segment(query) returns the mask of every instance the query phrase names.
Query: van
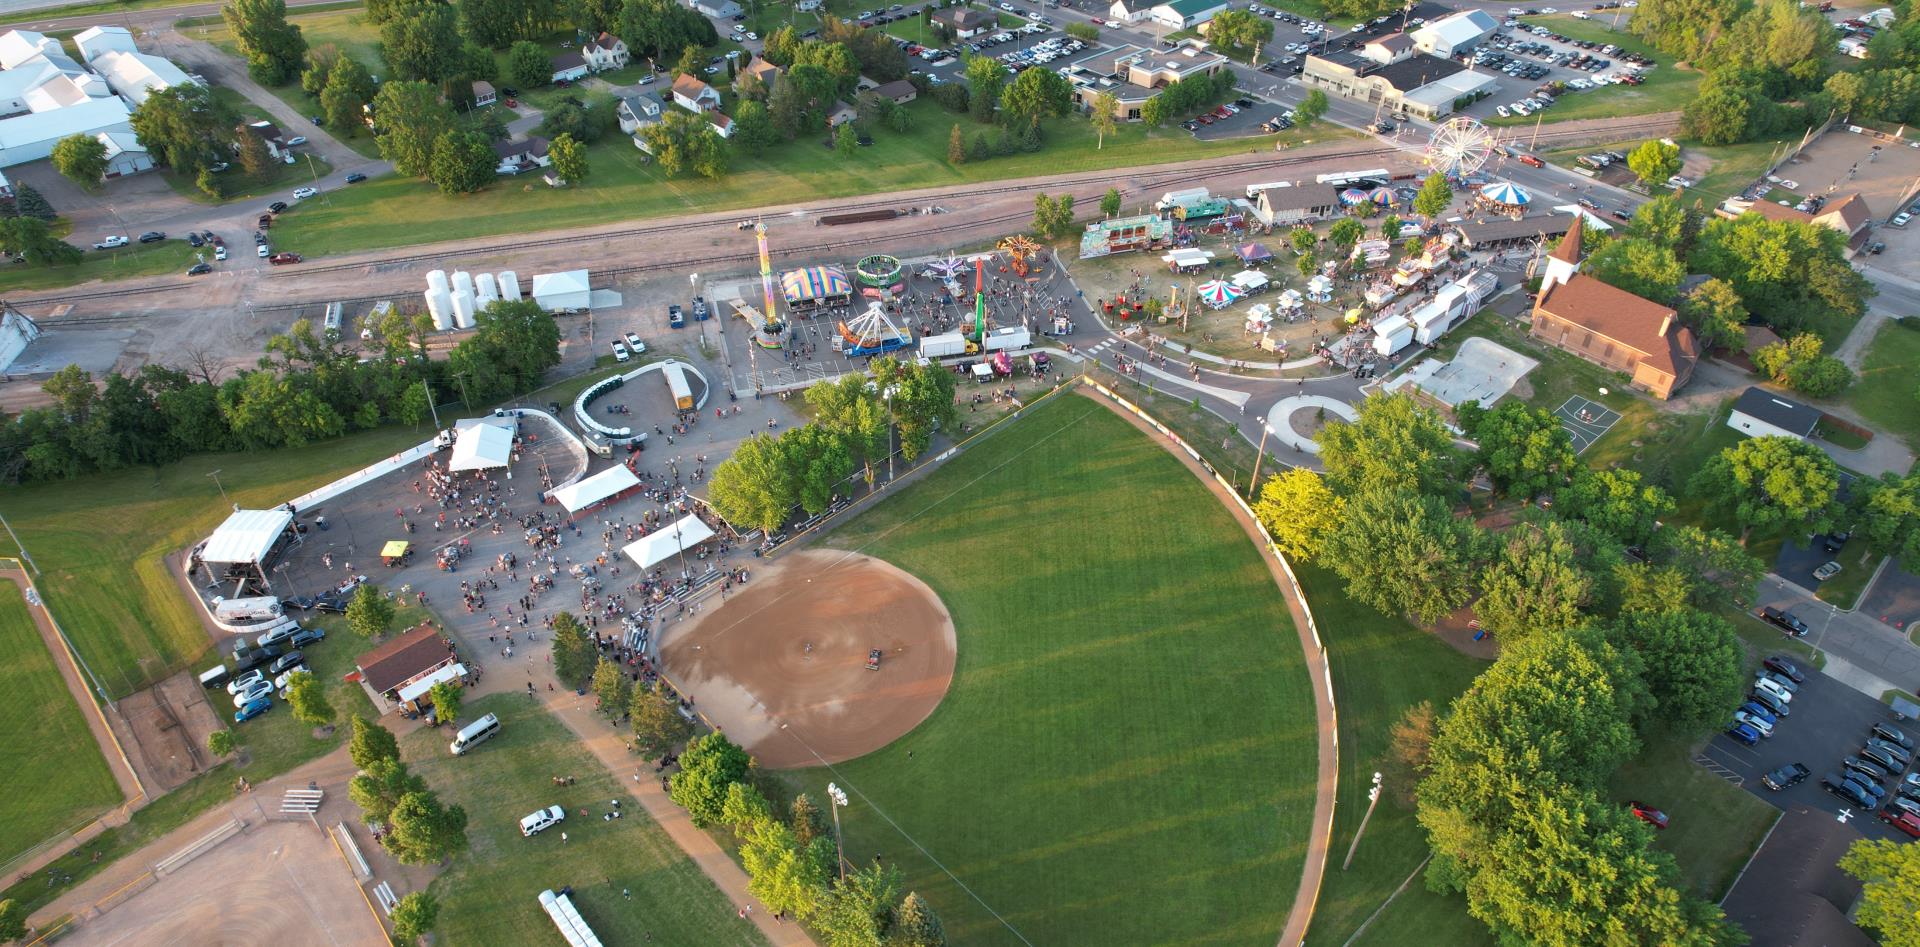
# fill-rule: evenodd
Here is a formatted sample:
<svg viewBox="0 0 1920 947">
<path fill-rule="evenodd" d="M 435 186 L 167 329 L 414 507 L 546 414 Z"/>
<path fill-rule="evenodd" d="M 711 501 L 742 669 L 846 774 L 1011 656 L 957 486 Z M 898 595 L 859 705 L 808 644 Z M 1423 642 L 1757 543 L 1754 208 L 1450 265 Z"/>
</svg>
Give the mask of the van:
<svg viewBox="0 0 1920 947">
<path fill-rule="evenodd" d="M 224 664 L 220 664 L 201 673 L 198 678 L 203 687 L 209 689 L 215 689 L 222 688 L 230 678 L 232 671 Z"/>
<path fill-rule="evenodd" d="M 449 746 L 450 753 L 457 756 L 462 755 L 468 750 L 499 732 L 501 725 L 496 714 L 489 713 L 459 731 Z"/>
</svg>

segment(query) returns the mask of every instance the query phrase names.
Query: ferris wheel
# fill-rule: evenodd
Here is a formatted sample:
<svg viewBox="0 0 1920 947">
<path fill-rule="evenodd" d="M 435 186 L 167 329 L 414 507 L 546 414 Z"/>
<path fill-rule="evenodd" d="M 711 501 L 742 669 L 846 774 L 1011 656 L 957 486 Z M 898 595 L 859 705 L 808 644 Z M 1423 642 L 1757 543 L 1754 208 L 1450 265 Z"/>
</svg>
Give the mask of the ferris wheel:
<svg viewBox="0 0 1920 947">
<path fill-rule="evenodd" d="M 1469 117 L 1457 116 L 1435 127 L 1425 150 L 1425 160 L 1431 169 L 1455 178 L 1477 172 L 1491 157 L 1494 144 L 1493 133 L 1484 125 Z"/>
</svg>

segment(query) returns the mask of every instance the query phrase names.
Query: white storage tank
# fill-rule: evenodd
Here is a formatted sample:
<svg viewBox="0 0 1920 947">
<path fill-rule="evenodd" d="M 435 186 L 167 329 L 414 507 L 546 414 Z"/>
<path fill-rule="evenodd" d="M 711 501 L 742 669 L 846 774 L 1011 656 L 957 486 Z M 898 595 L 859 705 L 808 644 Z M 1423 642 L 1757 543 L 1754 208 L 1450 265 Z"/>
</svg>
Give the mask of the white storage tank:
<svg viewBox="0 0 1920 947">
<path fill-rule="evenodd" d="M 474 294 L 475 285 L 472 275 L 466 271 L 455 271 L 451 276 L 453 293 L 456 297 L 463 292 L 470 297 Z"/>
<path fill-rule="evenodd" d="M 447 274 L 444 270 L 437 269 L 430 271 L 427 275 L 427 285 L 429 290 L 449 290 L 450 286 Z"/>
<path fill-rule="evenodd" d="M 494 275 L 490 273 L 481 273 L 476 278 L 476 286 L 475 293 L 477 307 L 484 308 L 492 303 L 498 301 L 500 297 Z"/>
<path fill-rule="evenodd" d="M 462 329 L 473 328 L 475 324 L 475 299 L 470 293 L 462 293 L 456 292 L 453 296 L 453 310 L 455 326 Z"/>
<path fill-rule="evenodd" d="M 523 299 L 517 275 L 514 271 L 502 271 L 497 276 L 497 284 L 501 299 L 512 302 L 517 302 Z"/>
<path fill-rule="evenodd" d="M 454 309 L 451 294 L 447 288 L 443 286 L 438 288 L 429 288 L 425 294 L 427 306 L 436 330 L 445 331 L 454 327 Z"/>
</svg>

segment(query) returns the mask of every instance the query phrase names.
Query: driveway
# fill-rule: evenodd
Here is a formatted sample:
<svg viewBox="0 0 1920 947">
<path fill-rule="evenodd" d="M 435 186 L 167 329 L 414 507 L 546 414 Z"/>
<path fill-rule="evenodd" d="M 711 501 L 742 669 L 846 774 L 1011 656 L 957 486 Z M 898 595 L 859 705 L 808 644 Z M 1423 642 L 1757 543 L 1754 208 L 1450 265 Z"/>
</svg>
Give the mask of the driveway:
<svg viewBox="0 0 1920 947">
<path fill-rule="evenodd" d="M 1870 589 L 1858 608 L 1858 612 L 1897 630 L 1910 629 L 1914 622 L 1920 619 L 1920 576 L 1901 567 L 1895 562 L 1890 562 Z M 1914 687 L 1905 687 L 1910 691 L 1915 691 Z"/>
<path fill-rule="evenodd" d="M 1827 553 L 1819 544 L 1819 537 L 1811 539 L 1790 540 L 1784 543 L 1773 567 L 1773 573 L 1803 588 L 1816 590 L 1821 583 L 1811 575 L 1816 568 L 1835 558 L 1833 554 Z"/>
<path fill-rule="evenodd" d="M 1821 776 L 1841 770 L 1841 760 L 1859 749 L 1874 722 L 1898 726 L 1911 738 L 1917 734 L 1911 724 L 1896 724 L 1888 707 L 1825 674 L 1802 665 L 1807 678 L 1790 706 L 1790 715 L 1778 721 L 1773 736 L 1750 748 L 1720 733 L 1703 750 L 1698 762 L 1782 810 L 1799 805 L 1830 813 L 1851 810 L 1855 827 L 1868 837 L 1895 840 L 1908 839 L 1878 819 L 1821 788 Z M 1804 782 L 1775 793 L 1760 782 L 1763 774 L 1791 762 L 1803 763 L 1812 773 Z"/>
</svg>

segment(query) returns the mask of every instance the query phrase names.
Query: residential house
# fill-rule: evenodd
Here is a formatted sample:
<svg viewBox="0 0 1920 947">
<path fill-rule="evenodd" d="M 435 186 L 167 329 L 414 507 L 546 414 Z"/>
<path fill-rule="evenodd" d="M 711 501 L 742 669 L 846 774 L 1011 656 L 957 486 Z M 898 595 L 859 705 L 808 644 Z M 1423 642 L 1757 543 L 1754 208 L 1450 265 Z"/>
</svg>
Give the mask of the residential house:
<svg viewBox="0 0 1920 947">
<path fill-rule="evenodd" d="M 671 87 L 671 93 L 674 104 L 695 113 L 716 110 L 720 107 L 721 99 L 719 93 L 706 83 L 689 72 L 675 79 Z"/>
<path fill-rule="evenodd" d="M 1857 247 L 1858 242 L 1864 237 L 1870 221 L 1870 212 L 1860 192 L 1855 192 L 1831 201 L 1814 214 L 1812 222 L 1838 231 L 1848 238 L 1850 246 Z"/>
<path fill-rule="evenodd" d="M 872 90 L 876 94 L 898 105 L 904 105 L 913 101 L 917 96 L 917 91 L 911 82 L 904 80 L 897 80 L 879 85 Z"/>
<path fill-rule="evenodd" d="M 1811 436 L 1822 419 L 1823 413 L 1817 408 L 1789 399 L 1760 387 L 1749 387 L 1736 399 L 1726 425 L 1752 437 L 1775 436 L 1804 440 Z"/>
<path fill-rule="evenodd" d="M 733 132 L 734 124 L 730 117 L 716 110 L 705 112 L 703 116 L 721 138 L 730 138 Z"/>
<path fill-rule="evenodd" d="M 1664 401 L 1688 381 L 1700 355 L 1693 331 L 1680 324 L 1675 310 L 1620 289 L 1580 272 L 1584 217 L 1575 217 L 1560 245 L 1546 258 L 1541 287 L 1532 312 L 1531 336 L 1608 369 L 1629 374 L 1630 384 Z"/>
<path fill-rule="evenodd" d="M 1413 31 L 1411 35 L 1415 48 L 1424 53 L 1443 58 L 1454 58 L 1473 49 L 1499 29 L 1499 21 L 1483 10 L 1472 9 L 1461 11 L 1429 23 Z"/>
<path fill-rule="evenodd" d="M 1229 9 L 1230 5 L 1226 0 L 1169 0 L 1151 7 L 1147 16 L 1152 22 L 1174 30 L 1189 29 L 1209 21 L 1218 13 Z"/>
<path fill-rule="evenodd" d="M 91 63 L 103 52 L 114 51 L 128 53 L 138 53 L 132 33 L 125 28 L 114 26 L 94 26 L 77 34 L 73 39 L 83 61 Z"/>
<path fill-rule="evenodd" d="M 582 55 L 591 71 L 596 72 L 608 71 L 623 68 L 630 62 L 630 53 L 626 44 L 621 40 L 604 31 L 582 48 Z"/>
<path fill-rule="evenodd" d="M 544 168 L 550 166 L 549 140 L 543 137 L 534 136 L 523 140 L 495 143 L 492 147 L 499 159 L 495 172 L 501 175 L 515 175 L 538 168 Z"/>
<path fill-rule="evenodd" d="M 616 106 L 616 112 L 620 129 L 624 134 L 635 135 L 643 128 L 658 123 L 663 120 L 665 106 L 658 96 L 647 92 L 635 92 L 621 95 Z"/>
<path fill-rule="evenodd" d="M 356 660 L 355 676 L 382 712 L 414 708 L 436 682 L 463 680 L 466 672 L 454 649 L 433 625 L 425 622 L 371 649 Z"/>
<path fill-rule="evenodd" d="M 585 78 L 590 72 L 588 64 L 580 52 L 569 51 L 550 57 L 552 71 L 551 81 L 555 83 L 572 82 Z"/>
<path fill-rule="evenodd" d="M 934 12 L 932 19 L 935 23 L 944 26 L 959 39 L 967 39 L 985 32 L 998 30 L 998 15 L 992 11 L 976 9 L 971 7 L 946 7 Z"/>
<path fill-rule="evenodd" d="M 827 123 L 830 128 L 837 128 L 842 125 L 855 121 L 857 117 L 857 111 L 845 102 L 837 101 L 827 115 Z"/>
<path fill-rule="evenodd" d="M 762 58 L 756 58 L 740 71 L 740 75 L 752 77 L 761 83 L 762 87 L 770 92 L 779 76 L 785 71 L 780 67 Z"/>
<path fill-rule="evenodd" d="M 1131 24 L 1146 20 L 1154 4 L 1151 0 L 1114 0 L 1105 18 L 1111 23 Z"/>
<path fill-rule="evenodd" d="M 799 0 L 795 5 L 796 12 L 814 12 L 820 10 L 822 6 L 822 0 Z"/>
<path fill-rule="evenodd" d="M 99 132 L 95 137 L 105 146 L 106 169 L 102 177 L 109 178 L 121 177 L 151 169 L 155 166 L 147 148 L 140 143 L 137 137 L 131 131 Z"/>
<path fill-rule="evenodd" d="M 480 107 L 488 106 L 496 103 L 498 99 L 497 90 L 490 82 L 480 80 L 472 83 L 472 90 L 474 97 L 474 107 Z"/>
<path fill-rule="evenodd" d="M 711 18 L 720 19 L 729 19 L 743 12 L 741 7 L 733 0 L 694 0 L 693 7 L 696 11 Z"/>
<path fill-rule="evenodd" d="M 242 125 L 245 132 L 261 140 L 265 145 L 270 155 L 277 159 L 281 159 L 291 152 L 291 148 L 286 142 L 286 135 L 272 122 L 262 120 Z"/>
</svg>

